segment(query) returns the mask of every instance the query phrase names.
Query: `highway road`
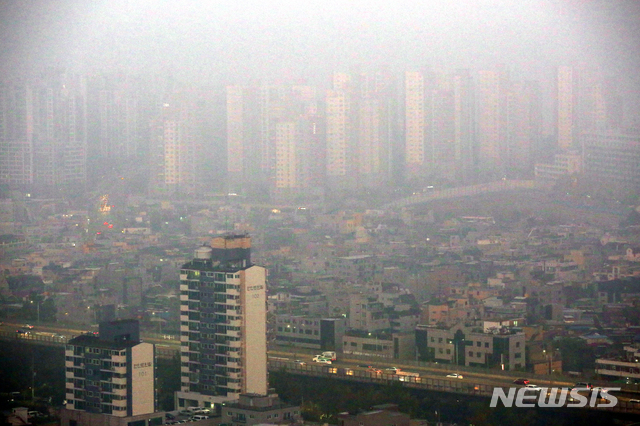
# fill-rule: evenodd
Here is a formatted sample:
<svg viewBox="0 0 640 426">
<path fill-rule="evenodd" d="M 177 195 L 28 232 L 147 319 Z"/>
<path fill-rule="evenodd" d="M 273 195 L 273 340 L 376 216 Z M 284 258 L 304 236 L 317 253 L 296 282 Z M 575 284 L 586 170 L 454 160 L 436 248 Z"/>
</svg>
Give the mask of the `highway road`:
<svg viewBox="0 0 640 426">
<path fill-rule="evenodd" d="M 494 388 L 499 387 L 505 389 L 515 386 L 513 375 L 504 375 L 486 371 L 456 371 L 455 366 L 411 365 L 398 360 L 367 358 L 338 354 L 339 359 L 331 365 L 321 364 L 311 361 L 316 352 L 298 348 L 279 348 L 268 351 L 270 369 L 284 368 L 289 372 L 311 376 L 340 377 L 348 380 L 363 381 L 371 381 L 379 383 L 392 382 L 403 382 L 406 386 L 441 390 L 445 392 L 454 392 L 484 396 L 491 396 Z M 25 323 L 5 323 L 0 324 L 0 339 L 18 338 L 44 344 L 63 345 L 73 337 L 92 331 L 87 329 L 66 327 L 61 325 L 39 324 L 29 329 Z M 144 341 L 156 344 L 158 354 L 169 356 L 178 351 L 180 343 L 176 336 L 149 334 L 143 332 L 141 337 Z M 549 380 L 531 380 L 531 383 L 543 387 L 570 387 L 575 384 L 563 378 L 549 377 Z M 633 405 L 632 401 L 640 399 L 640 395 L 632 392 L 613 392 L 622 403 Z M 418 373 L 420 377 L 402 376 L 384 370 L 394 367 L 406 372 Z M 460 373 L 464 378 L 458 379 L 445 377 L 451 373 Z M 593 383 L 597 386 L 613 387 L 605 383 Z M 16 330 L 27 331 L 29 333 L 17 333 Z M 522 373 L 522 378 L 527 378 L 527 373 Z"/>
</svg>

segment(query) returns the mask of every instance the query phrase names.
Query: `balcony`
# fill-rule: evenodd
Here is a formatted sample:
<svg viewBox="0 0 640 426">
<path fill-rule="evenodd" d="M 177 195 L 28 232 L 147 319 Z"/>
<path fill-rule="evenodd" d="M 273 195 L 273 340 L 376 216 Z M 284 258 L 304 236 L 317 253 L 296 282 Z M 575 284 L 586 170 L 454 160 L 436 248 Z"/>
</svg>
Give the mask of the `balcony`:
<svg viewBox="0 0 640 426">
<path fill-rule="evenodd" d="M 624 361 L 604 359 L 597 359 L 596 361 L 595 370 L 596 374 L 607 376 L 640 379 L 640 363 Z"/>
<path fill-rule="evenodd" d="M 121 399 L 123 400 L 114 400 L 110 403 L 114 406 L 125 407 L 127 406 L 127 400 L 125 399 Z"/>
<path fill-rule="evenodd" d="M 111 383 L 116 384 L 122 385 L 126 385 L 127 381 L 126 377 L 122 378 L 114 378 L 116 377 L 112 378 Z"/>
<path fill-rule="evenodd" d="M 242 384 L 240 383 L 228 383 L 226 387 L 233 391 L 237 391 L 241 390 Z"/>
</svg>

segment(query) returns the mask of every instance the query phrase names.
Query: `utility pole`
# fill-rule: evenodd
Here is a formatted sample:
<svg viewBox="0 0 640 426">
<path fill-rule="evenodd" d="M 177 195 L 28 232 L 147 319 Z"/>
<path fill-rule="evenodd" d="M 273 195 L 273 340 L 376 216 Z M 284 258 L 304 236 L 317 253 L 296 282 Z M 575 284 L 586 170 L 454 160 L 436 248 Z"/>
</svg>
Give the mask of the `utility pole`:
<svg viewBox="0 0 640 426">
<path fill-rule="evenodd" d="M 32 401 L 36 400 L 35 399 L 35 379 L 36 373 L 34 367 L 34 355 L 32 351 L 31 369 L 32 373 L 31 393 Z"/>
</svg>

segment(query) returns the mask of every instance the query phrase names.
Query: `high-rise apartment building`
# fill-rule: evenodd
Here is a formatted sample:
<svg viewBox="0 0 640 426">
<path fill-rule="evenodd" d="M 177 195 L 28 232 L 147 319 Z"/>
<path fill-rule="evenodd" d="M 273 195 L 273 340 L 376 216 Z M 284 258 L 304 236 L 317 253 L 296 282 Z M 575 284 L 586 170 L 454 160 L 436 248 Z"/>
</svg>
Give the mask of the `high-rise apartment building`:
<svg viewBox="0 0 640 426">
<path fill-rule="evenodd" d="M 431 74 L 426 86 L 426 109 L 425 160 L 425 170 L 434 175 L 453 179 L 455 170 L 455 100 L 451 78 L 443 73 Z"/>
<path fill-rule="evenodd" d="M 507 151 L 508 111 L 507 107 L 508 79 L 506 71 L 501 68 L 479 71 L 476 87 L 477 137 L 478 160 L 480 172 L 486 176 L 491 177 L 502 175 L 505 171 L 505 155 Z"/>
<path fill-rule="evenodd" d="M 195 100 L 185 94 L 177 94 L 164 103 L 160 117 L 153 121 L 152 140 L 150 150 L 152 159 L 151 163 L 150 189 L 153 193 L 166 194 L 174 194 L 179 192 L 183 194 L 195 194 L 198 182 L 198 165 L 203 149 L 198 132 L 195 116 Z"/>
<path fill-rule="evenodd" d="M 404 162 L 407 168 L 407 174 L 412 175 L 418 173 L 422 167 L 425 159 L 425 87 L 424 76 L 419 72 L 415 71 L 405 72 L 405 139 Z"/>
<path fill-rule="evenodd" d="M 32 91 L 30 85 L 22 84 L 1 83 L 0 88 L 0 184 L 21 185 L 28 185 L 33 183 L 34 172 L 33 163 L 33 114 Z"/>
<path fill-rule="evenodd" d="M 619 127 L 621 120 L 622 108 L 620 99 L 616 97 L 615 85 L 608 84 L 601 69 L 591 66 L 569 66 L 565 65 L 558 67 L 556 94 L 556 127 L 557 145 L 560 150 L 575 149 L 580 147 L 582 134 L 586 132 L 600 132 L 607 128 L 614 128 Z"/>
<path fill-rule="evenodd" d="M 82 335 L 70 340 L 65 348 L 66 382 L 66 406 L 61 415 L 61 424 L 65 426 L 86 426 L 105 423 L 104 416 L 112 417 L 107 423 L 121 426 L 129 425 L 133 421 L 141 425 L 157 425 L 163 423 L 163 413 L 155 414 L 155 349 L 153 344 L 140 342 L 138 320 L 119 320 L 99 324 L 99 335 Z"/>
<path fill-rule="evenodd" d="M 376 186 L 388 182 L 392 173 L 391 168 L 393 164 L 392 157 L 392 146 L 394 135 L 393 119 L 395 115 L 394 85 L 390 76 L 383 72 L 360 73 L 355 77 L 353 108 L 352 112 L 355 130 L 354 145 L 354 164 L 352 168 L 360 183 L 369 186 Z"/>
<path fill-rule="evenodd" d="M 556 132 L 557 144 L 560 149 L 565 150 L 571 148 L 574 144 L 576 99 L 573 68 L 569 66 L 560 66 L 557 73 L 556 112 Z"/>
<path fill-rule="evenodd" d="M 623 189 L 635 194 L 640 186 L 640 132 L 636 131 L 603 131 L 585 132 L 582 136 L 582 150 L 584 171 L 585 175 L 601 185 L 608 188 Z"/>
<path fill-rule="evenodd" d="M 350 79 L 348 74 L 336 73 L 334 77 L 334 85 L 332 89 L 327 91 L 325 99 L 326 137 L 326 176 L 329 184 L 334 185 L 345 184 L 352 173 L 353 167 L 353 128 L 354 124 L 352 118 L 352 93 L 350 89 Z"/>
<path fill-rule="evenodd" d="M 307 149 L 311 141 L 310 126 L 308 120 L 301 119 L 296 121 L 284 121 L 275 124 L 275 137 L 276 165 L 274 185 L 276 194 L 281 195 L 287 194 L 292 195 L 299 194 L 310 185 L 310 160 L 312 153 Z"/>
<path fill-rule="evenodd" d="M 71 75 L 53 73 L 29 82 L 17 82 L 0 84 L 0 183 L 12 185 L 29 185 L 33 184 L 50 188 L 65 185 L 83 186 L 86 181 L 86 86 L 83 78 Z"/>
<path fill-rule="evenodd" d="M 197 249 L 193 260 L 183 265 L 180 271 L 181 327 L 181 389 L 176 395 L 177 407 L 194 406 L 210 407 L 216 403 L 236 399 L 243 393 L 267 394 L 266 296 L 266 270 L 251 263 L 251 241 L 248 235 L 227 235 L 212 239 L 211 245 Z"/>
<path fill-rule="evenodd" d="M 534 169 L 534 155 L 539 146 L 541 122 L 541 110 L 539 102 L 539 94 L 537 82 L 527 81 L 529 82 L 513 82 L 508 93 L 508 125 L 506 139 L 506 151 L 502 154 L 506 157 L 504 161 L 510 178 L 530 178 Z"/>
<path fill-rule="evenodd" d="M 474 140 L 474 111 L 473 84 L 471 74 L 468 70 L 457 70 L 453 76 L 452 88 L 453 92 L 454 126 L 454 155 L 459 179 L 463 181 L 470 181 L 475 175 L 477 163 L 477 157 Z"/>
</svg>

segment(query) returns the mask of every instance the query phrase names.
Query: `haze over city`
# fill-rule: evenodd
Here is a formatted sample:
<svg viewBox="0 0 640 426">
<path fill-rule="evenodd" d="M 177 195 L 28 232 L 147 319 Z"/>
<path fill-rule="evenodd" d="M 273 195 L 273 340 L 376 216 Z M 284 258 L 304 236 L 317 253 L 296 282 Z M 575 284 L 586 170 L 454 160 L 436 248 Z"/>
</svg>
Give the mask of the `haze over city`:
<svg viewBox="0 0 640 426">
<path fill-rule="evenodd" d="M 25 424 L 146 426 L 184 422 L 222 426 L 333 424 L 343 426 L 492 424 L 555 425 L 613 422 L 630 426 L 640 414 L 640 112 L 640 2 L 631 1 L 546 0 L 370 1 L 15 1 L 0 5 L 0 366 L 0 423 Z M 520 408 L 495 395 L 535 395 L 537 407 L 555 399 L 555 387 L 571 388 L 552 409 Z"/>
</svg>

